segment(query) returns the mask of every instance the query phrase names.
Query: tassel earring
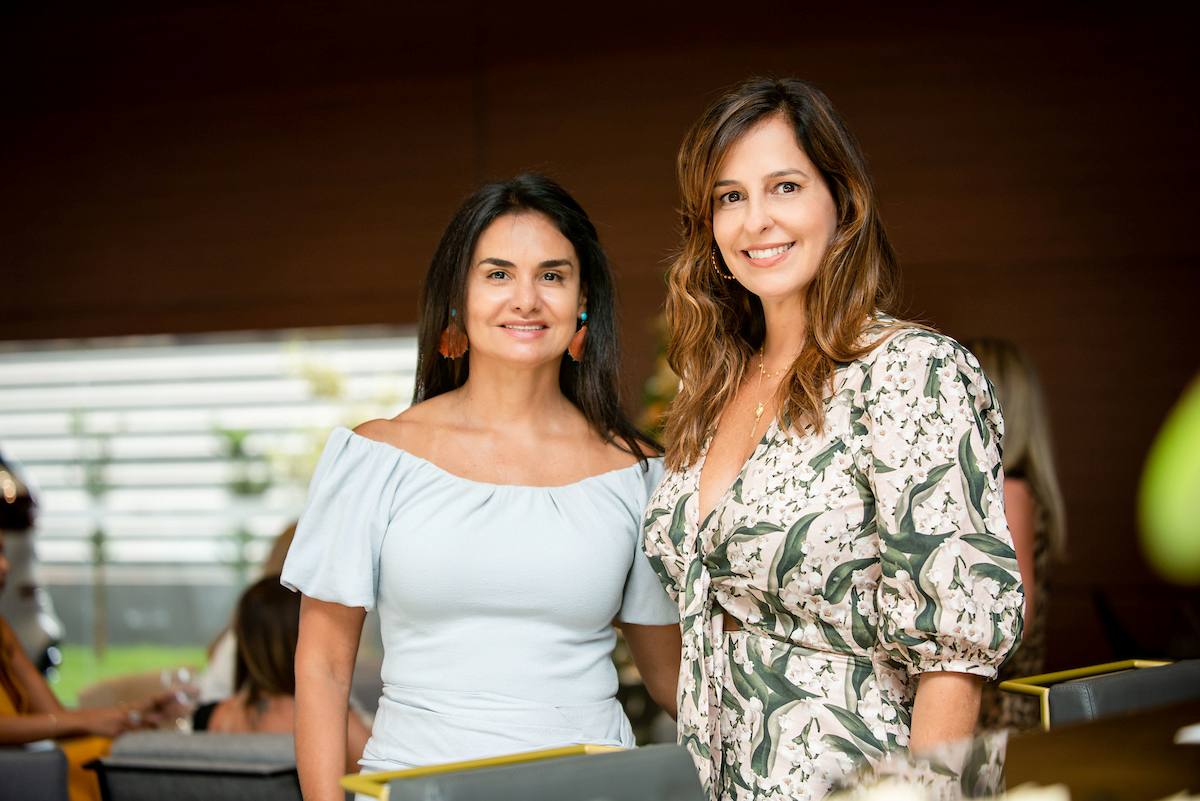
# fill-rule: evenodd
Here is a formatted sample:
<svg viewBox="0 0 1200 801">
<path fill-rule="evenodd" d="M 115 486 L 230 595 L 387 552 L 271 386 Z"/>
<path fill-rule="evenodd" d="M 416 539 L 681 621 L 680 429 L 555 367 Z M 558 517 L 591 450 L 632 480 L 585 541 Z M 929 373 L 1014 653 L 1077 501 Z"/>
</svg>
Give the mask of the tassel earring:
<svg viewBox="0 0 1200 801">
<path fill-rule="evenodd" d="M 587 331 L 587 312 L 580 312 L 580 317 L 581 325 L 570 342 L 567 350 L 572 359 L 577 363 L 582 361 Z"/>
<path fill-rule="evenodd" d="M 456 324 L 456 309 L 450 308 L 450 314 L 451 320 L 441 334 L 438 349 L 442 357 L 454 360 L 462 357 L 468 350 L 469 344 L 465 332 Z"/>
</svg>

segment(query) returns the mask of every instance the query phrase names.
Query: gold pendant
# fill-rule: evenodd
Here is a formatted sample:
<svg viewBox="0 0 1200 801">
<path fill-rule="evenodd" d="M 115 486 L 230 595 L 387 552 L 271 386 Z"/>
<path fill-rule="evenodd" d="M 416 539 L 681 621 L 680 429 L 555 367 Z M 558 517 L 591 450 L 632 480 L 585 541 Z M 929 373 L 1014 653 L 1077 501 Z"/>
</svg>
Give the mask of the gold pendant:
<svg viewBox="0 0 1200 801">
<path fill-rule="evenodd" d="M 754 413 L 756 422 L 760 419 L 764 411 L 764 402 L 759 402 L 756 407 Z"/>
</svg>

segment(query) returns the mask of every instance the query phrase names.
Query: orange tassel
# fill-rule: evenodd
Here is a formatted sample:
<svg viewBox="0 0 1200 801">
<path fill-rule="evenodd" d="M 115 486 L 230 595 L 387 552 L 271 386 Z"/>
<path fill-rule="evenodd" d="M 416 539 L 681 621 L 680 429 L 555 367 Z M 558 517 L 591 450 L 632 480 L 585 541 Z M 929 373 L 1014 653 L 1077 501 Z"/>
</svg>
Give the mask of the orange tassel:
<svg viewBox="0 0 1200 801">
<path fill-rule="evenodd" d="M 575 362 L 581 362 L 583 357 L 587 328 L 586 324 L 579 328 L 569 344 L 568 349 L 568 353 Z"/>
<path fill-rule="evenodd" d="M 453 359 L 461 358 L 468 350 L 469 345 L 466 334 L 451 322 L 443 331 L 440 337 L 438 351 L 444 358 Z"/>
</svg>

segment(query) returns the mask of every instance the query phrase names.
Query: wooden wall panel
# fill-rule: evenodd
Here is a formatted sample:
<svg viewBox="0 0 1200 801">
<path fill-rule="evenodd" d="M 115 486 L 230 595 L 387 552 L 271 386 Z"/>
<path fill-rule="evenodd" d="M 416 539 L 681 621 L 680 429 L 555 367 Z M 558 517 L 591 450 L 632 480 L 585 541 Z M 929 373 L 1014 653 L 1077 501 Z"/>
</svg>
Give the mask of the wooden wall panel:
<svg viewBox="0 0 1200 801">
<path fill-rule="evenodd" d="M 685 128 L 719 89 L 753 73 L 798 74 L 821 85 L 844 113 L 868 153 L 890 230 L 903 259 L 909 310 L 955 336 L 1005 334 L 1026 347 L 1040 366 L 1048 391 L 1072 529 L 1071 561 L 1056 572 L 1052 633 L 1055 665 L 1110 656 L 1094 596 L 1100 592 L 1146 653 L 1186 649 L 1184 606 L 1194 594 L 1161 585 L 1141 562 L 1134 532 L 1134 493 L 1140 466 L 1157 425 L 1197 368 L 1192 308 L 1199 289 L 1193 189 L 1200 178 L 1196 72 L 1177 18 L 1109 13 L 957 17 L 931 10 L 800 13 L 793 4 L 758 6 L 755 26 L 739 26 L 725 16 L 614 13 L 568 29 L 551 13 L 528 19 L 484 8 L 406 10 L 365 3 L 343 10 L 263 4 L 206 5 L 179 12 L 12 17 L 5 29 L 9 76 L 17 75 L 1 136 L 0 339 L 415 321 L 417 287 L 439 233 L 458 201 L 479 181 L 529 169 L 547 170 L 577 194 L 596 221 L 617 269 L 623 304 L 627 395 L 636 398 L 651 362 L 650 324 L 663 298 L 662 267 L 675 241 L 674 151 Z"/>
</svg>

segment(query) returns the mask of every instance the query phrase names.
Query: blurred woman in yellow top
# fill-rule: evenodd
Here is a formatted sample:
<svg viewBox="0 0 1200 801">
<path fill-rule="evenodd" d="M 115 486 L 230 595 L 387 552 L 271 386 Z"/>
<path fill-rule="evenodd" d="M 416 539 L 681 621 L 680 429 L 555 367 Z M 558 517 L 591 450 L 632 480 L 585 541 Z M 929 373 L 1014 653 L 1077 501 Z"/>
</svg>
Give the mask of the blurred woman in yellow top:
<svg viewBox="0 0 1200 801">
<path fill-rule="evenodd" d="M 128 730 L 151 724 L 160 716 L 154 703 L 144 709 L 108 708 L 69 710 L 61 705 L 42 675 L 25 654 L 7 621 L 0 617 L 0 745 L 19 745 L 46 739 L 55 739 L 67 757 L 69 794 L 71 801 L 88 801 L 101 799 L 95 772 L 82 768 L 84 764 L 108 753 L 111 739 Z M 3 549 L 3 535 L 0 533 L 0 592 L 4 586 L 9 568 Z"/>
</svg>

